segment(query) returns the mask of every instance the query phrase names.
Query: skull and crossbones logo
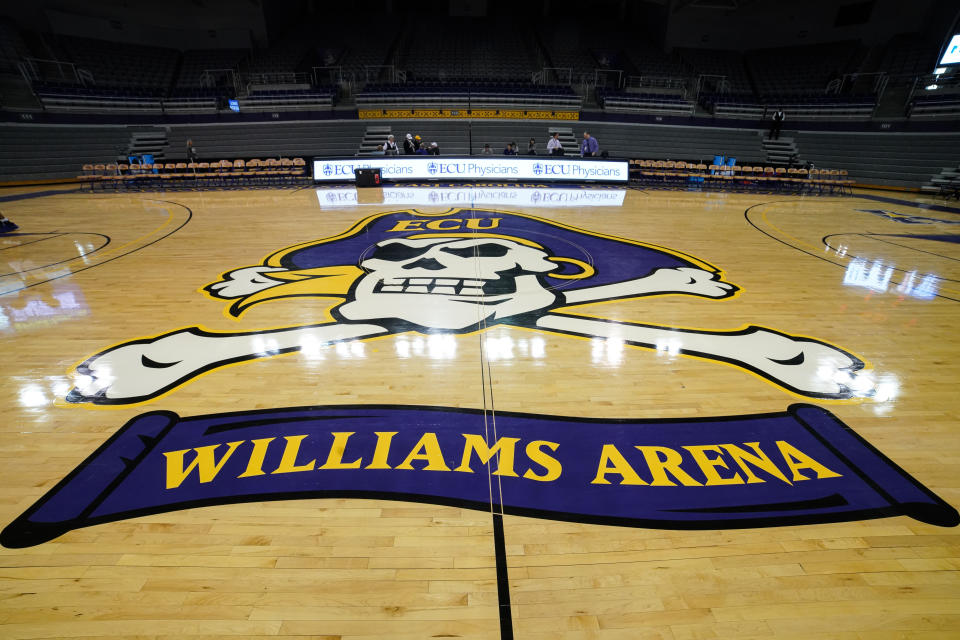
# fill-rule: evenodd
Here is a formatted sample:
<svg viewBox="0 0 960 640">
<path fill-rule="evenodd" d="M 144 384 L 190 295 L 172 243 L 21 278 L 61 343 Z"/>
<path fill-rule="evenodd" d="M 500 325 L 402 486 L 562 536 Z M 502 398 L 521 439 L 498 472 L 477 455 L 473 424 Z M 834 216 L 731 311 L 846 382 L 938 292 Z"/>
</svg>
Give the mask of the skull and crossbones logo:
<svg viewBox="0 0 960 640">
<path fill-rule="evenodd" d="M 607 277 L 597 284 L 588 284 L 603 266 L 583 260 L 553 255 L 544 245 L 519 235 L 463 231 L 455 233 L 414 233 L 382 239 L 365 246 L 353 264 L 298 264 L 283 262 L 311 251 L 310 260 L 338 242 L 356 242 L 373 234 L 379 217 L 400 214 L 378 214 L 345 235 L 280 252 L 284 259 L 267 259 L 264 264 L 233 270 L 205 289 L 211 297 L 232 301 L 231 314 L 239 315 L 252 304 L 282 297 L 304 295 L 338 296 L 341 302 L 330 310 L 335 322 L 242 333 L 213 333 L 195 327 L 118 345 L 90 357 L 77 367 L 77 384 L 67 397 L 69 401 L 120 405 L 154 398 L 209 370 L 232 363 L 297 351 L 306 345 L 329 344 L 411 331 L 463 333 L 499 324 L 519 325 L 549 332 L 603 339 L 615 338 L 635 347 L 654 348 L 666 342 L 681 344 L 678 353 L 727 363 L 757 374 L 790 391 L 807 397 L 842 398 L 854 396 L 849 382 L 864 365 L 858 357 L 825 342 L 754 326 L 728 331 L 691 330 L 647 324 L 608 321 L 562 312 L 564 307 L 608 300 L 667 294 L 691 295 L 716 299 L 731 297 L 739 289 L 722 279 L 720 271 L 678 258 L 630 277 Z M 627 241 L 605 237 L 602 251 L 616 249 Z M 571 263 L 581 270 L 575 274 L 565 273 Z M 643 249 L 655 258 L 660 249 Z M 497 212 L 498 216 L 533 217 Z M 577 278 L 577 286 L 563 286 Z"/>
</svg>

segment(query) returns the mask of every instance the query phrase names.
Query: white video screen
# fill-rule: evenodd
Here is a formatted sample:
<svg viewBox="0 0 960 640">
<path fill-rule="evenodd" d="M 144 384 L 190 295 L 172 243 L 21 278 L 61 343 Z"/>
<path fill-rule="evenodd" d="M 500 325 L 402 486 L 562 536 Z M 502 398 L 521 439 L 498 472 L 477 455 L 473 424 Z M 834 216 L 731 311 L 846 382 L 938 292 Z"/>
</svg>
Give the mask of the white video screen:
<svg viewBox="0 0 960 640">
<path fill-rule="evenodd" d="M 941 65 L 955 64 L 960 63 L 960 34 L 955 34 L 948 45 L 939 63 Z"/>
</svg>

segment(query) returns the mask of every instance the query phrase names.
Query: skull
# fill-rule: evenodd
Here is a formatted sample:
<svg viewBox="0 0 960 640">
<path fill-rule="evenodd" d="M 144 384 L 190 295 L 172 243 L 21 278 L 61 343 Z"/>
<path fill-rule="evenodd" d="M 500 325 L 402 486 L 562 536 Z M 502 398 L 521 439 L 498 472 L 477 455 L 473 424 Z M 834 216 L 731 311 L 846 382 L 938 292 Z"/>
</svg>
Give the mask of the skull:
<svg viewBox="0 0 960 640">
<path fill-rule="evenodd" d="M 547 252 L 509 240 L 495 238 L 453 239 L 422 238 L 418 239 L 390 239 L 377 244 L 369 257 L 359 264 L 368 273 L 361 278 L 354 290 L 354 299 L 338 309 L 345 320 L 359 321 L 397 319 L 431 329 L 463 330 L 489 318 L 500 319 L 549 307 L 557 296 L 542 284 L 540 276 L 559 267 L 548 259 Z"/>
</svg>

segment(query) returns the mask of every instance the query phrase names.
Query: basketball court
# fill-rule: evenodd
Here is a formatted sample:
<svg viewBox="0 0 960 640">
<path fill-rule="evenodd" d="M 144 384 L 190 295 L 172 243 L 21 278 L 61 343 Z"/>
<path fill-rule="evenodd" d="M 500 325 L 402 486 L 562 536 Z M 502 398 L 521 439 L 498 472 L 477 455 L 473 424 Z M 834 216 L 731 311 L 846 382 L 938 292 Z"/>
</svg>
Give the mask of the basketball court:
<svg viewBox="0 0 960 640">
<path fill-rule="evenodd" d="M 427 185 L 90 194 L 58 186 L 4 191 L 1 209 L 22 228 L 0 238 L 0 403 L 5 407 L 2 450 L 3 584 L 0 637 L 191 637 L 632 639 L 771 638 L 948 638 L 960 634 L 960 544 L 956 524 L 960 355 L 956 325 L 960 288 L 960 208 L 916 195 L 859 190 L 849 197 L 480 184 L 464 187 Z"/>
</svg>

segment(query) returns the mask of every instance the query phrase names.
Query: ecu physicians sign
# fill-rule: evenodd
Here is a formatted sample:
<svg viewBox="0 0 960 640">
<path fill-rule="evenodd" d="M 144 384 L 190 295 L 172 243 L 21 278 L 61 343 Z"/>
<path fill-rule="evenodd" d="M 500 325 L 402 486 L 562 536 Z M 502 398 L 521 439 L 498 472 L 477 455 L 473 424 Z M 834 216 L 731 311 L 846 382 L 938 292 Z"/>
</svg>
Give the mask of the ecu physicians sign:
<svg viewBox="0 0 960 640">
<path fill-rule="evenodd" d="M 415 157 L 395 156 L 391 157 L 354 158 L 338 160 L 332 159 L 314 159 L 314 179 L 318 182 L 355 181 L 354 168 L 380 168 L 382 177 L 386 181 L 419 180 L 506 180 L 628 182 L 629 170 L 627 161 L 597 160 L 587 160 L 576 158 L 467 157 L 461 158 L 437 156 Z"/>
</svg>

